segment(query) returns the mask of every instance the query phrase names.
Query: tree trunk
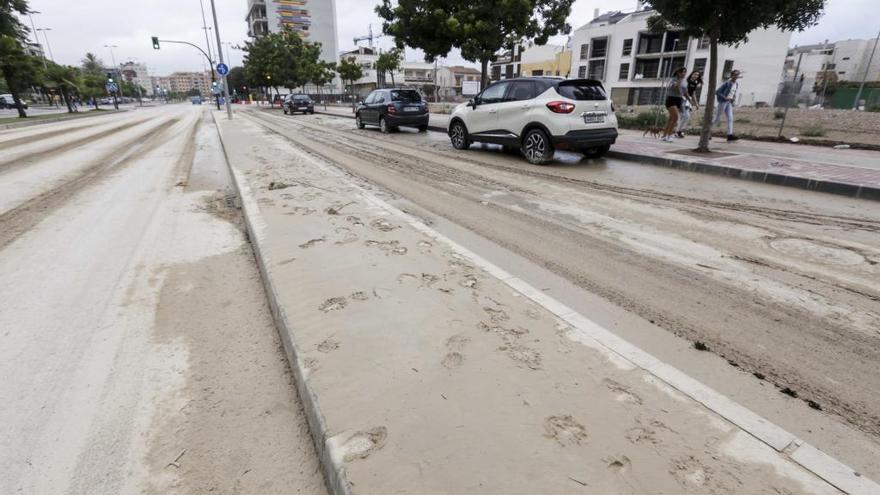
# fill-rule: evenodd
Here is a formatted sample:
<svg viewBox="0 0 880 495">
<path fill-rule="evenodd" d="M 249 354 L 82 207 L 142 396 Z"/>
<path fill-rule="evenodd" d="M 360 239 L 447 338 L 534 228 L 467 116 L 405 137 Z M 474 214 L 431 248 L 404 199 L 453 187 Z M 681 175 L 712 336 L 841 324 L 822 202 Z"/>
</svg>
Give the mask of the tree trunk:
<svg viewBox="0 0 880 495">
<path fill-rule="evenodd" d="M 489 60 L 484 58 L 481 62 L 481 88 L 480 86 L 481 91 L 485 89 L 488 84 L 488 70 Z"/>
<path fill-rule="evenodd" d="M 396 85 L 394 77 L 394 70 L 391 71 L 392 85 L 394 87 L 396 87 Z"/>
<path fill-rule="evenodd" d="M 27 114 L 21 101 L 18 92 L 12 89 L 10 89 L 13 96 L 13 100 L 18 112 L 19 118 L 27 118 Z"/>
<path fill-rule="evenodd" d="M 704 87 L 707 97 L 702 128 L 701 135 L 697 151 L 704 152 L 709 152 L 709 140 L 712 130 L 712 124 L 716 103 L 715 92 L 717 83 L 718 53 L 718 48 L 717 37 L 712 36 L 710 39 L 710 51 L 708 87 Z"/>
<path fill-rule="evenodd" d="M 64 100 L 68 110 L 68 113 L 74 113 L 70 99 L 70 97 L 65 91 L 63 87 L 61 87 L 60 90 L 62 96 Z"/>
</svg>

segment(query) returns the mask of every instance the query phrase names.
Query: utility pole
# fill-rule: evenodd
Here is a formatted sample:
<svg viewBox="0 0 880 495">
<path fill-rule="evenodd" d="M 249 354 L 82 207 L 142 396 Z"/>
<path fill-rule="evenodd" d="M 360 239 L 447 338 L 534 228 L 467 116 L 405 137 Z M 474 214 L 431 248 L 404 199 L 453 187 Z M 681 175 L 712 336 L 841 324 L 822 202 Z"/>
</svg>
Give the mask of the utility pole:
<svg viewBox="0 0 880 495">
<path fill-rule="evenodd" d="M 878 42 L 880 42 L 880 32 L 878 32 L 878 36 L 875 40 L 874 46 L 867 64 L 864 75 L 855 99 L 853 106 L 853 110 L 858 110 L 860 100 L 870 69 L 871 65 L 873 61 L 874 55 L 877 49 Z"/>
<path fill-rule="evenodd" d="M 219 31 L 218 19 L 216 14 L 215 1 L 211 0 L 211 6 L 214 22 L 214 27 L 219 55 L 219 62 L 224 63 L 223 51 L 218 48 L 222 47 L 222 43 Z M 225 101 L 228 117 L 230 120 L 233 118 L 231 104 L 229 97 L 227 79 L 226 75 L 222 75 L 223 83 L 222 91 Z"/>
<path fill-rule="evenodd" d="M 824 109 L 825 106 L 825 99 L 828 82 L 829 74 L 829 64 L 825 63 L 823 70 L 823 85 L 821 97 L 821 104 Z M 832 56 L 830 66 L 835 68 L 836 52 L 836 44 L 832 51 Z M 828 41 L 826 38 L 825 43 L 823 48 L 823 52 L 827 51 Z"/>
<path fill-rule="evenodd" d="M 48 39 L 47 32 L 53 30 L 50 28 L 38 28 L 37 31 L 42 31 L 44 36 L 44 38 L 46 41 L 46 45 L 49 52 L 49 54 L 50 60 L 54 62 L 54 56 L 52 52 L 50 44 Z"/>
<path fill-rule="evenodd" d="M 28 11 L 28 16 L 31 22 L 34 39 L 35 44 L 40 45 L 39 41 L 32 14 L 40 14 L 40 11 Z M 44 52 L 43 54 L 44 69 L 48 69 L 48 63 Z"/>
<path fill-rule="evenodd" d="M 791 103 L 787 101 L 778 134 L 778 138 L 782 138 L 782 134 L 784 127 L 788 111 Z M 793 85 L 796 85 L 800 67 L 804 52 L 801 52 L 799 55 L 798 61 L 795 72 L 793 81 Z M 798 90 L 795 94 L 794 99 L 796 100 L 797 96 L 800 92 L 798 86 Z"/>
</svg>

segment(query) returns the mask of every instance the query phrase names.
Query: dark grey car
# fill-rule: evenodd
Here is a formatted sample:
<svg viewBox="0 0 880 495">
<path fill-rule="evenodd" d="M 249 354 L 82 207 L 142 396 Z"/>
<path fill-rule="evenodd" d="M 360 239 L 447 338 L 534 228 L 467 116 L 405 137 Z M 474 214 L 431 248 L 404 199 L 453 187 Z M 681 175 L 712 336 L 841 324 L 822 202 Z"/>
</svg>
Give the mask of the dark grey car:
<svg viewBox="0 0 880 495">
<path fill-rule="evenodd" d="M 382 89 L 371 92 L 366 99 L 357 106 L 356 113 L 357 128 L 363 129 L 367 125 L 376 125 L 385 133 L 391 132 L 401 126 L 414 127 L 421 132 L 427 131 L 429 120 L 429 111 L 427 103 L 423 100 L 419 92 L 412 89 Z"/>
</svg>

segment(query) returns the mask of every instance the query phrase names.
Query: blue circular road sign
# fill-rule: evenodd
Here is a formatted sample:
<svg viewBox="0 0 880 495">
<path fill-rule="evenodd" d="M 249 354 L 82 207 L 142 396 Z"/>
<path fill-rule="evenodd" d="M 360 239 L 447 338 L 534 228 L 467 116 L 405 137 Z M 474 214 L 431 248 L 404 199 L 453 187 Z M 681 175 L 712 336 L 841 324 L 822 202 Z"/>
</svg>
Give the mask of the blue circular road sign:
<svg viewBox="0 0 880 495">
<path fill-rule="evenodd" d="M 222 63 L 221 63 L 217 65 L 216 69 L 218 74 L 222 76 L 226 76 L 229 72 L 229 68 L 226 64 Z"/>
</svg>

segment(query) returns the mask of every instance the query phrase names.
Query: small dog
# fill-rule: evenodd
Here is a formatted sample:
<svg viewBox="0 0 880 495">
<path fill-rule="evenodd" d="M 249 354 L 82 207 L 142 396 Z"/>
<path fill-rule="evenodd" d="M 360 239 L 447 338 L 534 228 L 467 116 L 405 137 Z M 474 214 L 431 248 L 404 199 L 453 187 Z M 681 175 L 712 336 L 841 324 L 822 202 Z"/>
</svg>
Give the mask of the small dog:
<svg viewBox="0 0 880 495">
<path fill-rule="evenodd" d="M 663 130 L 662 128 L 654 126 L 649 126 L 644 129 L 643 137 L 647 136 L 649 133 L 652 137 L 656 138 L 659 138 Z"/>
</svg>

